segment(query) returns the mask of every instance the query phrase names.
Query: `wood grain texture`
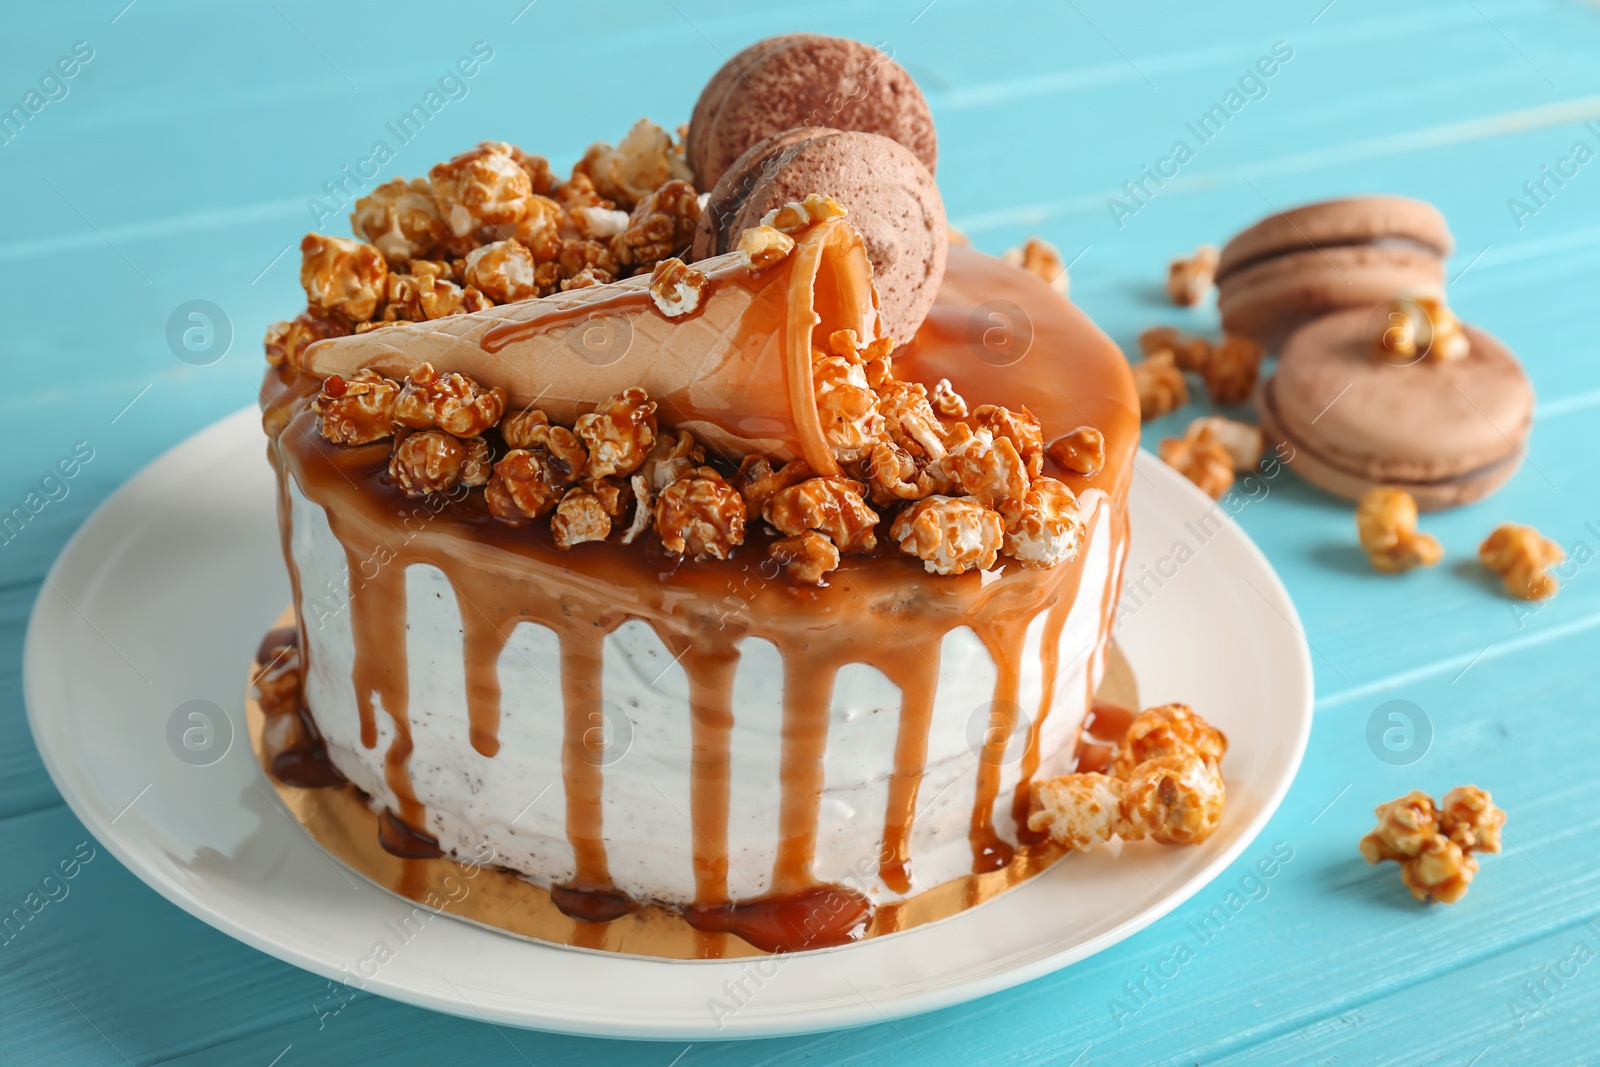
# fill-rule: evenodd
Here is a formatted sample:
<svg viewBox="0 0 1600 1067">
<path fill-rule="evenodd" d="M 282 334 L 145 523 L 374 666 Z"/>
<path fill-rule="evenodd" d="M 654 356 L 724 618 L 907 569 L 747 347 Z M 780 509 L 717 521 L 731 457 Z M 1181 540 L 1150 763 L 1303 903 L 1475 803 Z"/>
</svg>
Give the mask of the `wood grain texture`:
<svg viewBox="0 0 1600 1067">
<path fill-rule="evenodd" d="M 1600 473 L 1593 458 L 1600 391 L 1595 291 L 1600 283 L 1600 160 L 1590 161 L 1520 224 L 1506 205 L 1581 140 L 1600 150 L 1600 6 L 1575 0 L 1334 0 L 1226 4 L 941 0 L 886 4 L 497 0 L 451 12 L 397 5 L 103 0 L 10 10 L 0 42 L 0 105 L 8 107 L 79 40 L 95 58 L 0 151 L 0 291 L 6 294 L 0 511 L 20 503 L 57 460 L 85 441 L 95 458 L 0 550 L 0 908 L 9 912 L 88 837 L 54 792 L 28 736 L 20 698 L 20 644 L 47 565 L 92 507 L 161 451 L 254 397 L 263 327 L 298 306 L 294 241 L 316 221 L 307 204 L 478 40 L 495 56 L 379 176 L 412 175 L 480 138 L 510 139 L 567 167 L 596 138 L 616 139 L 642 113 L 668 125 L 685 120 L 700 86 L 727 54 L 766 34 L 806 28 L 885 43 L 926 88 L 941 134 L 939 180 L 954 223 L 992 252 L 1037 231 L 1074 258 L 1073 295 L 1126 349 L 1154 321 L 1214 329 L 1215 310 L 1167 307 L 1159 289 L 1168 256 L 1225 237 L 1276 206 L 1372 190 L 1424 196 L 1446 211 L 1459 245 L 1450 266 L 1456 308 L 1522 354 L 1540 397 L 1527 466 L 1499 496 L 1425 521 L 1449 553 L 1441 567 L 1398 579 L 1373 574 L 1355 549 L 1350 510 L 1284 475 L 1235 500 L 1238 520 L 1274 562 L 1299 606 L 1317 670 L 1318 715 L 1306 763 L 1280 813 L 1239 863 L 1172 916 L 1070 970 L 959 1008 L 862 1030 L 737 1045 L 612 1043 L 508 1031 L 365 997 L 320 1022 L 326 983 L 235 942 L 159 899 L 99 848 L 70 887 L 0 948 L 0 1063 L 9 1064 L 819 1064 L 1582 1064 L 1600 1047 L 1600 960 L 1551 985 L 1580 942 L 1600 954 L 1599 813 L 1587 793 L 1600 768 L 1600 562 L 1574 567 L 1559 597 L 1535 612 L 1505 600 L 1472 562 L 1476 542 L 1499 520 L 1533 522 L 1576 555 L 1600 554 Z M 1510 813 L 1506 854 L 1488 859 L 1467 900 L 1452 909 L 1413 906 L 1392 869 L 1369 869 L 1354 851 L 1373 804 L 1414 786 L 1438 793 L 1464 780 L 1487 786 Z M 1294 55 L 1182 170 L 1119 227 L 1106 204 L 1280 40 Z M 168 315 L 191 298 L 220 303 L 236 331 L 228 357 L 203 368 L 177 361 L 164 340 Z M 1419 704 L 1436 727 L 1432 750 L 1408 769 L 1380 763 L 1364 741 L 1368 716 L 1391 698 Z M 1203 941 L 1196 929 L 1276 841 L 1295 852 L 1265 889 Z M 1151 425 L 1146 443 L 1177 432 L 1204 404 Z M 1192 958 L 1161 977 L 1180 940 Z M 1242 648 L 1225 670 L 1253 669 Z"/>
</svg>

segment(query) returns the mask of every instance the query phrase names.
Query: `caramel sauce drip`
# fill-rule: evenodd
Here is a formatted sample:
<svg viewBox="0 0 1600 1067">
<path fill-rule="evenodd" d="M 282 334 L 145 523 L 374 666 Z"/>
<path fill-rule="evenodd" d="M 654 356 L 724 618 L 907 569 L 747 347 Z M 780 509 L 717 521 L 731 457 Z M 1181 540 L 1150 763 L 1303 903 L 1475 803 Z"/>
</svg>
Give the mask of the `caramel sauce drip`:
<svg viewBox="0 0 1600 1067">
<path fill-rule="evenodd" d="M 761 950 L 777 953 L 838 946 L 863 938 L 874 909 L 867 898 L 845 887 L 832 885 L 809 885 L 805 890 L 723 905 L 697 904 L 683 910 L 684 921 L 702 932 L 735 934 Z"/>
<path fill-rule="evenodd" d="M 1019 841 L 1026 844 L 1042 840 L 1047 834 L 1029 830 L 1026 824 L 1031 800 L 1031 787 L 1041 761 L 1040 740 L 1045 721 L 1053 707 L 1055 691 L 1062 669 L 1060 662 L 1060 639 L 1067 619 L 1076 597 L 1076 589 L 1073 596 L 1059 601 L 1050 607 L 1042 635 L 1040 653 L 1042 672 L 1042 687 L 1039 707 L 1031 723 L 1025 749 L 1022 755 L 1019 780 L 1013 792 L 1011 812 Z M 1092 679 L 1092 672 L 1086 672 Z"/>
<path fill-rule="evenodd" d="M 1117 705 L 1098 701 L 1092 704 L 1091 712 L 1082 729 L 1077 744 L 1077 773 L 1108 773 L 1117 750 L 1136 714 L 1133 710 Z"/>
<path fill-rule="evenodd" d="M 682 660 L 691 689 L 691 812 L 697 904 L 703 929 L 791 945 L 776 929 L 819 900 L 838 904 L 850 891 L 816 884 L 813 868 L 833 681 L 841 667 L 855 661 L 877 668 L 902 689 L 902 705 L 884 829 L 883 878 L 893 888 L 910 887 L 909 853 L 943 636 L 956 627 L 973 626 L 996 662 L 996 734 L 1009 738 L 1015 717 L 1024 642 L 1030 621 L 1043 609 L 1064 614 L 1076 599 L 1084 560 L 1036 571 L 1005 561 L 988 575 L 932 576 L 885 539 L 877 552 L 847 557 L 823 589 L 799 588 L 761 568 L 772 534 L 755 524 L 731 561 L 683 562 L 667 556 L 653 537 L 640 544 L 599 543 L 557 550 L 545 523 L 513 528 L 492 520 L 478 491 L 445 501 L 409 499 L 388 482 L 388 442 L 344 448 L 323 441 L 309 406 L 317 381 L 275 368 L 262 387 L 263 418 L 281 480 L 280 519 L 302 636 L 306 606 L 290 550 L 289 484 L 322 508 L 349 561 L 355 684 L 364 745 L 376 746 L 375 699 L 396 727 L 384 768 L 402 825 L 427 825 L 409 776 L 405 572 L 414 563 L 438 567 L 453 585 L 461 612 L 470 742 L 485 757 L 499 752 L 500 688 L 497 663 L 514 627 L 524 619 L 550 628 L 561 640 L 561 678 L 547 680 L 562 695 L 563 777 L 576 872 L 562 899 L 591 916 L 612 906 L 571 902 L 617 900 L 607 861 L 601 810 L 605 765 L 600 667 L 604 637 L 629 618 L 645 621 Z M 1113 552 L 1119 560 L 1126 547 L 1125 504 L 1139 428 L 1137 404 L 1121 353 L 1086 318 L 1036 280 L 983 254 L 953 248 L 940 298 L 915 339 L 896 353 L 896 375 L 929 386 L 947 376 L 971 405 L 1028 403 L 1049 440 L 1085 423 L 1105 433 L 1108 459 L 1103 471 L 1087 479 L 1047 463 L 1046 471 L 1076 491 L 1099 487 L 1111 496 Z M 779 847 L 771 894 L 759 908 L 728 901 L 728 749 L 738 645 L 746 636 L 770 640 L 783 656 L 785 681 Z M 1000 778 L 997 747 L 980 762 L 970 836 L 976 872 L 1017 866 L 992 822 Z M 1001 300 L 1027 305 L 1026 336 L 998 362 L 983 341 L 994 329 L 985 308 Z M 1055 695 L 1050 688 L 1035 716 L 1012 814 L 1024 809 L 1027 780 L 1039 764 L 1038 729 Z M 1048 686 L 1058 672 L 1052 640 L 1043 654 Z M 839 929 L 852 929 L 851 908 L 839 906 Z M 1115 598 L 1107 589 L 1102 619 Z"/>
<path fill-rule="evenodd" d="M 379 817 L 379 841 L 383 848 L 392 855 L 405 859 L 427 859 L 439 857 L 443 854 L 436 839 L 399 818 L 393 812 L 386 810 Z"/>
</svg>

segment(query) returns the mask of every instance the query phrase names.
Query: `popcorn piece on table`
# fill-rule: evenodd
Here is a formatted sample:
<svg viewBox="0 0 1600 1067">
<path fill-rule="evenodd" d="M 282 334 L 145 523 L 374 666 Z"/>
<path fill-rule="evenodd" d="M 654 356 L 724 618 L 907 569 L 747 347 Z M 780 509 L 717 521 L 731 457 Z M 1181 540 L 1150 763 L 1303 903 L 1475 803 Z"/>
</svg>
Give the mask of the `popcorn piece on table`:
<svg viewBox="0 0 1600 1067">
<path fill-rule="evenodd" d="M 666 550 L 677 555 L 689 555 L 698 560 L 728 558 L 734 547 L 743 543 L 746 520 L 745 504 L 737 490 L 712 468 L 700 467 L 693 474 L 670 485 L 656 497 L 654 522 Z"/>
<path fill-rule="evenodd" d="M 498 386 L 485 390 L 473 379 L 456 371 L 441 375 L 427 362 L 416 367 L 406 378 L 395 401 L 393 419 L 398 424 L 416 430 L 440 429 L 459 437 L 476 436 L 495 426 L 503 414 L 507 398 L 506 390 Z"/>
<path fill-rule="evenodd" d="M 840 551 L 826 535 L 815 530 L 807 530 L 802 533 L 775 541 L 769 548 L 768 558 L 782 566 L 793 580 L 809 585 L 825 585 L 825 574 L 838 567 L 841 557 Z"/>
<path fill-rule="evenodd" d="M 386 295 L 388 268 L 384 256 L 375 247 L 349 239 L 308 233 L 301 242 L 302 261 L 300 279 L 310 306 L 342 315 L 356 323 L 368 321 L 376 314 Z"/>
<path fill-rule="evenodd" d="M 877 547 L 876 527 L 879 517 L 866 503 L 862 484 L 844 478 L 813 477 L 773 493 L 766 501 L 761 512 L 763 519 L 785 535 L 798 536 L 811 529 L 825 533 L 840 553 L 869 552 Z"/>
<path fill-rule="evenodd" d="M 904 552 L 922 559 L 927 572 L 949 575 L 960 574 L 974 568 L 985 570 L 992 568 L 1004 538 L 1004 522 L 1000 515 L 971 498 L 935 495 L 917 502 L 899 513 L 891 527 L 891 536 Z"/>
<path fill-rule="evenodd" d="M 1358 502 L 1356 520 L 1360 542 L 1375 569 L 1387 573 L 1399 573 L 1418 566 L 1433 566 L 1443 557 L 1442 547 L 1433 536 L 1417 532 L 1418 513 L 1415 502 L 1409 494 L 1399 488 L 1380 486 L 1367 491 Z"/>
<path fill-rule="evenodd" d="M 409 433 L 396 439 L 389 463 L 389 474 L 397 486 L 410 496 L 420 496 L 451 491 L 459 485 L 471 487 L 484 486 L 491 477 L 491 460 L 487 443 L 480 437 L 459 437 L 437 429 Z"/>
<path fill-rule="evenodd" d="M 705 274 L 689 267 L 680 259 L 668 258 L 659 262 L 654 268 L 649 289 L 653 303 L 667 318 L 679 318 L 689 315 L 699 308 L 709 285 L 709 280 Z"/>
<path fill-rule="evenodd" d="M 1192 421 L 1185 434 L 1187 438 L 1195 440 L 1211 440 L 1221 445 L 1228 454 L 1236 472 L 1252 470 L 1259 465 L 1264 448 L 1264 438 L 1261 430 L 1257 427 L 1221 416 L 1207 416 Z"/>
<path fill-rule="evenodd" d="M 1103 433 L 1095 427 L 1080 426 L 1051 442 L 1046 451 L 1046 456 L 1067 471 L 1086 477 L 1093 477 L 1103 469 L 1105 460 L 1105 443 Z"/>
<path fill-rule="evenodd" d="M 357 200 L 350 218 L 352 231 L 383 254 L 391 267 L 400 267 L 413 260 L 425 258 L 435 251 L 445 238 L 446 230 L 430 182 L 422 178 L 410 179 L 396 178 L 377 187 L 368 195 Z"/>
<path fill-rule="evenodd" d="M 1463 898 L 1480 866 L 1474 852 L 1499 852 L 1505 813 L 1495 806 L 1489 793 L 1469 785 L 1451 790 L 1438 808 L 1427 794 L 1416 790 L 1401 798 L 1380 805 L 1374 810 L 1379 820 L 1377 827 L 1362 839 L 1359 847 L 1364 858 L 1372 865 L 1389 859 L 1400 863 L 1402 880 L 1416 900 L 1454 903 Z"/>
<path fill-rule="evenodd" d="M 1171 325 L 1160 325 L 1144 330 L 1139 336 L 1138 341 L 1142 354 L 1147 359 L 1161 352 L 1171 353 L 1171 361 L 1182 371 L 1199 372 L 1209 359 L 1212 347 L 1206 339 L 1188 334 Z"/>
<path fill-rule="evenodd" d="M 1213 499 L 1220 499 L 1232 486 L 1235 473 L 1233 459 L 1225 447 L 1211 436 L 1203 434 L 1187 434 L 1182 438 L 1168 438 L 1161 441 L 1158 448 L 1160 458 Z"/>
<path fill-rule="evenodd" d="M 1214 286 L 1215 275 L 1220 259 L 1220 252 L 1214 245 L 1201 245 L 1190 258 L 1179 257 L 1170 261 L 1166 286 L 1167 292 L 1173 303 L 1183 306 L 1192 306 L 1199 303 Z"/>
<path fill-rule="evenodd" d="M 1066 267 L 1057 249 L 1050 243 L 1036 236 L 1028 238 L 1021 247 L 1007 250 L 1002 257 L 1005 261 L 1021 268 L 1047 282 L 1056 291 L 1065 297 L 1068 293 L 1070 281 Z"/>
<path fill-rule="evenodd" d="M 1478 548 L 1478 557 L 1483 566 L 1501 577 L 1507 591 L 1512 595 L 1525 600 L 1542 600 L 1554 596 L 1560 585 L 1558 579 L 1548 573 L 1548 568 L 1566 558 L 1564 550 L 1554 541 L 1544 537 L 1533 526 L 1505 523 L 1498 526 Z"/>
<path fill-rule="evenodd" d="M 394 433 L 393 418 L 394 404 L 400 390 L 399 384 L 369 369 L 362 369 L 348 379 L 335 375 L 325 380 L 319 393 L 312 401 L 312 410 L 320 416 L 320 433 L 330 442 L 343 445 L 359 445 L 371 443 L 389 437 Z"/>
<path fill-rule="evenodd" d="M 641 466 L 656 441 L 656 406 L 643 388 L 633 387 L 608 399 L 593 412 L 579 417 L 573 430 L 586 446 L 588 453 L 587 477 L 600 478 L 618 474 L 628 475 Z"/>
<path fill-rule="evenodd" d="M 1167 414 L 1189 403 L 1188 387 L 1169 350 L 1152 354 L 1131 368 L 1140 407 L 1141 421 L 1148 421 Z"/>
<path fill-rule="evenodd" d="M 1241 336 L 1229 335 L 1219 344 L 1213 347 L 1208 358 L 1199 369 L 1212 403 L 1232 407 L 1248 400 L 1256 382 L 1260 365 L 1265 353 L 1264 347 L 1257 342 Z"/>
</svg>

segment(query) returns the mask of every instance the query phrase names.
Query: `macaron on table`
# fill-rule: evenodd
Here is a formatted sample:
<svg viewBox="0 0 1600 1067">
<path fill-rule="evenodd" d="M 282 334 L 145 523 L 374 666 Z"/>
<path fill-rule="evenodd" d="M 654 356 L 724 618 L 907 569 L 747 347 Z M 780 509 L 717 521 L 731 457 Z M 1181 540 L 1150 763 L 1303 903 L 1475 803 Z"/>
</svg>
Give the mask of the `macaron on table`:
<svg viewBox="0 0 1600 1067">
<path fill-rule="evenodd" d="M 1121 5 L 918 3 L 908 7 L 492 4 L 428 16 L 379 5 L 118 3 L 102 9 L 40 4 L 11 14 L 0 100 L 0 181 L 16 207 L 0 256 L 19 310 L 8 333 L 11 437 L 1 534 L 10 696 L 0 708 L 0 1064 L 172 1063 L 1031 1064 L 1587 1064 L 1600 1044 L 1600 899 L 1591 847 L 1600 819 L 1583 786 L 1600 774 L 1593 649 L 1600 611 L 1594 292 L 1600 284 L 1600 9 L 1584 3 Z M 159 526 L 192 567 L 260 531 L 228 519 L 235 495 L 203 473 L 223 441 L 213 424 L 256 399 L 264 329 L 300 308 L 299 235 L 346 233 L 356 199 L 486 139 L 523 144 L 565 175 L 597 137 L 619 138 L 639 116 L 691 130 L 683 153 L 706 196 L 685 262 L 736 257 L 741 233 L 823 181 L 858 227 L 888 337 L 979 335 L 1013 304 L 1057 309 L 1036 336 L 1080 353 L 1091 321 L 1131 359 L 1148 327 L 1257 340 L 1267 351 L 1253 394 L 1216 406 L 1198 384 L 1187 406 L 1124 431 L 1134 523 L 1119 626 L 1144 634 L 1219 570 L 1232 579 L 1139 649 L 1159 689 L 1140 684 L 1143 705 L 1184 700 L 1208 678 L 1244 703 L 1273 684 L 1291 647 L 1308 648 L 1316 702 L 1302 765 L 1261 831 L 1161 918 L 1069 965 L 977 999 L 905 1017 L 847 968 L 820 992 L 854 1013 L 855 1028 L 754 1040 L 618 1041 L 509 1027 L 441 953 L 458 921 L 391 901 L 347 973 L 434 973 L 431 1011 L 283 962 L 272 946 L 304 937 L 291 920 L 256 938 L 196 919 L 195 898 L 222 885 L 241 898 L 272 884 L 306 842 L 259 769 L 241 706 L 248 662 L 283 596 L 232 652 L 193 639 L 225 685 L 165 668 L 163 630 L 201 635 L 236 625 L 226 578 L 203 591 L 159 571 L 116 566 Z M 1508 813 L 1503 841 L 1458 903 L 1423 905 L 1357 848 L 1379 802 L 1474 783 Z M 34 745 L 39 633 L 24 633 L 35 605 L 78 637 L 48 649 L 64 670 L 113 680 L 101 743 L 133 706 L 162 708 L 95 785 L 114 799 L 93 832 L 59 790 L 62 748 Z M 1266 458 L 1212 502 L 1160 464 L 1158 444 L 1212 414 L 1262 427 Z M 1378 573 L 1360 548 L 1353 499 L 1376 485 L 1406 488 L 1444 559 L 1403 574 Z M 243 812 L 242 846 L 191 854 L 175 835 L 166 851 L 180 876 L 156 892 L 113 843 L 132 823 L 175 826 L 212 817 L 197 798 Z M 1530 523 L 1567 551 L 1553 599 L 1518 601 L 1478 561 L 1478 545 L 1501 523 Z M 1038 374 L 1031 354 L 1020 373 L 1000 359 L 966 391 L 1009 393 L 1047 421 L 1114 407 L 1113 378 Z M 1376 349 L 1390 301 L 1445 299 L 1467 342 L 1452 358 L 1385 359 Z M 1037 234 L 1059 248 L 1073 310 L 1041 280 L 990 292 L 1015 270 L 995 258 Z M 738 1017 L 762 1012 L 805 957 L 757 957 L 720 1000 Z M 659 959 L 609 998 L 619 1026 L 710 960 Z M 87 547 L 128 590 L 116 626 L 51 561 Z M 1169 260 L 1217 245 L 1217 287 L 1186 308 L 1162 292 Z M 1139 888 L 1161 873 L 1149 850 L 1112 847 L 1061 862 Z M 970 914 L 1045 915 L 1075 906 L 1046 875 Z M 129 515 L 141 470 L 158 461 L 177 493 L 162 514 Z M 994 920 L 993 971 L 1048 924 Z M 558 786 L 503 823 L 561 825 Z M 906 948 L 896 986 L 935 982 L 942 965 Z M 363 365 L 390 326 L 318 350 Z M 332 859 L 312 859 L 329 901 L 359 892 Z M 265 441 L 251 412 L 240 462 L 265 471 Z M 128 521 L 67 547 L 100 504 Z M 562 404 L 532 375 L 507 384 L 523 403 Z M 664 395 L 703 397 L 694 376 L 649 384 Z M 678 589 L 632 567 L 629 582 L 659 598 Z M 831 953 L 892 952 L 912 931 Z M 600 359 L 591 385 L 607 394 L 627 388 Z M 968 289 L 939 299 L 925 281 L 943 274 Z M 1165 526 L 1149 502 L 1193 505 Z M 562 581 L 599 581 L 578 555 Z M 1232 777 L 1229 805 L 1262 803 Z M 198 729 L 221 755 L 208 762 L 189 741 Z M 1236 624 L 1246 604 L 1270 641 Z M 648 816 L 676 826 L 669 795 Z M 706 427 L 734 422 L 707 401 Z M 737 427 L 779 443 L 788 430 Z M 281 554 L 258 561 L 281 584 Z"/>
</svg>

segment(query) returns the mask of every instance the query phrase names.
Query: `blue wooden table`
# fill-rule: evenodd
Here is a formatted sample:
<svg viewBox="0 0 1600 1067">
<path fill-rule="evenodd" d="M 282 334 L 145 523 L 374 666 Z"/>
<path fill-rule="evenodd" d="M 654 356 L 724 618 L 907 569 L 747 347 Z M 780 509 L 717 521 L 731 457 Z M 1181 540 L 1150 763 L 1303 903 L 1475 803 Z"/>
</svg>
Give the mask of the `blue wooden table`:
<svg viewBox="0 0 1600 1067">
<path fill-rule="evenodd" d="M 954 223 L 996 253 L 1037 231 L 1073 258 L 1072 295 L 1125 347 L 1158 320 L 1214 330 L 1215 309 L 1174 310 L 1159 293 L 1166 259 L 1295 202 L 1372 190 L 1423 196 L 1446 211 L 1460 244 L 1449 271 L 1457 310 L 1507 340 L 1526 360 L 1540 398 L 1528 465 L 1499 496 L 1425 521 L 1449 553 L 1440 567 L 1396 579 L 1373 574 L 1355 547 L 1350 510 L 1285 475 L 1237 513 L 1293 592 L 1315 654 L 1318 710 L 1307 760 L 1281 811 L 1236 867 L 1149 930 L 1065 972 L 956 1009 L 856 1031 L 738 1045 L 635 1045 L 504 1031 L 367 996 L 319 1027 L 322 980 L 239 944 L 158 898 L 102 850 L 0 952 L 0 1063 L 28 1064 L 614 1063 L 619 1064 L 1579 1064 L 1600 1060 L 1600 994 L 1599 731 L 1600 473 L 1593 426 L 1600 411 L 1600 63 L 1600 6 L 1575 0 L 1253 0 L 1228 4 L 945 0 L 794 4 L 765 0 L 494 0 L 468 5 L 334 4 L 289 0 L 98 0 L 8 7 L 0 37 L 0 111 L 23 105 L 0 133 L 0 292 L 3 296 L 0 511 L 27 505 L 0 545 L 0 914 L 19 906 L 88 837 L 52 788 L 26 730 L 19 681 L 22 629 L 47 566 L 93 506 L 164 449 L 254 398 L 263 327 L 299 306 L 294 241 L 332 208 L 327 230 L 347 233 L 339 188 L 385 141 L 394 153 L 378 176 L 413 175 L 481 138 L 509 139 L 568 166 L 594 138 L 617 139 L 641 113 L 674 126 L 725 55 L 764 35 L 805 28 L 883 43 L 923 84 L 940 127 L 940 181 Z M 1354 848 L 1375 803 L 1416 787 L 1438 794 L 1463 781 L 1487 786 L 1510 814 L 1504 855 L 1489 857 L 1467 900 L 1453 908 L 1414 906 L 1392 867 L 1369 869 Z M 1540 608 L 1506 600 L 1473 561 L 1476 543 L 1501 520 L 1532 522 L 1569 549 L 1561 594 Z M 219 305 L 233 334 L 225 359 L 176 357 L 168 320 L 194 299 Z M 1191 929 L 1279 841 L 1294 857 L 1209 939 Z M 1368 744 L 1368 721 L 1398 700 L 1425 729 L 1401 757 Z M 1233 90 L 1245 101 L 1204 144 L 1185 127 Z M 1181 139 L 1194 151 L 1175 178 L 1126 194 Z M 386 126 L 433 90 L 440 106 L 406 143 Z M 493 54 L 469 80 L 445 78 L 478 41 Z M 1274 48 L 1284 59 L 1271 79 L 1240 80 Z M 1198 412 L 1192 409 L 1149 427 L 1148 447 Z M 92 455 L 68 480 L 51 475 L 73 452 Z M 1217 670 L 1256 670 L 1249 647 Z"/>
</svg>

